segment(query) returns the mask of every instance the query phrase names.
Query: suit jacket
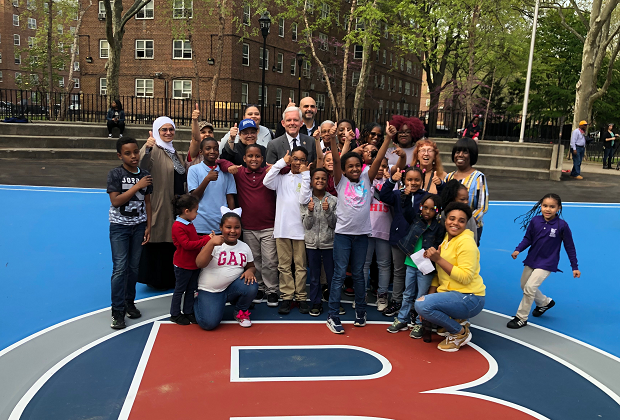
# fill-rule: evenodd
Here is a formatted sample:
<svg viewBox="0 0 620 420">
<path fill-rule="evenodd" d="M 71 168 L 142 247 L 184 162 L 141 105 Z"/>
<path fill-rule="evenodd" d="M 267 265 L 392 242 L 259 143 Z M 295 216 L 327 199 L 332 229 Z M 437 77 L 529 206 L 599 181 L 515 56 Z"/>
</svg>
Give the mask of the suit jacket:
<svg viewBox="0 0 620 420">
<path fill-rule="evenodd" d="M 286 134 L 276 138 L 270 142 L 267 147 L 267 156 L 266 160 L 268 164 L 273 164 L 285 156 L 287 151 L 291 151 L 290 145 Z M 312 162 L 316 161 L 316 147 L 314 138 L 300 133 L 298 136 L 300 145 L 304 147 L 308 152 L 308 165 Z"/>
</svg>

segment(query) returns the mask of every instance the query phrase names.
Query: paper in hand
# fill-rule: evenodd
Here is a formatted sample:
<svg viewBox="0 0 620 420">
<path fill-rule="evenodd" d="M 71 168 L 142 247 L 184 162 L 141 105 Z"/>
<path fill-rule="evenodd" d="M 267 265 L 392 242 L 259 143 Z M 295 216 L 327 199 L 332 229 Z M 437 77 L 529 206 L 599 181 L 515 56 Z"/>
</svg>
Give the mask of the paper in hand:
<svg viewBox="0 0 620 420">
<path fill-rule="evenodd" d="M 411 255 L 410 257 L 417 267 L 424 275 L 428 274 L 434 271 L 435 269 L 430 259 L 424 257 L 425 250 L 421 248 L 421 250 Z"/>
</svg>

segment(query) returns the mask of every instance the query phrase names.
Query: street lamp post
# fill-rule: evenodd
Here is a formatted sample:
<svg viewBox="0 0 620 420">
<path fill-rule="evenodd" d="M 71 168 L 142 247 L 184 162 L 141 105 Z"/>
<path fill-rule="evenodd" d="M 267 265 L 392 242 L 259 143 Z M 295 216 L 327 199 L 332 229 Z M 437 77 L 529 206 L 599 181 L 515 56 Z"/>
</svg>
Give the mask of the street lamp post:
<svg viewBox="0 0 620 420">
<path fill-rule="evenodd" d="M 524 138 L 527 114 L 531 76 L 534 50 L 536 35 L 537 23 L 539 8 L 539 0 L 536 0 L 535 7 L 533 22 L 532 32 L 529 56 L 527 72 L 526 79 L 525 91 L 521 122 L 519 142 L 524 142 Z"/>
<path fill-rule="evenodd" d="M 266 59 L 267 52 L 266 47 L 266 39 L 269 33 L 270 29 L 271 21 L 270 16 L 268 11 L 264 11 L 262 15 L 259 19 L 259 24 L 262 36 L 263 36 L 263 54 L 261 66 L 262 68 L 262 75 L 261 108 L 261 117 L 264 118 L 264 109 L 266 96 L 265 93 L 265 81 Z"/>
<path fill-rule="evenodd" d="M 297 53 L 296 58 L 297 56 L 298 74 L 298 97 L 297 102 L 298 104 L 301 99 L 301 69 L 305 55 L 305 53 L 301 51 Z"/>
</svg>

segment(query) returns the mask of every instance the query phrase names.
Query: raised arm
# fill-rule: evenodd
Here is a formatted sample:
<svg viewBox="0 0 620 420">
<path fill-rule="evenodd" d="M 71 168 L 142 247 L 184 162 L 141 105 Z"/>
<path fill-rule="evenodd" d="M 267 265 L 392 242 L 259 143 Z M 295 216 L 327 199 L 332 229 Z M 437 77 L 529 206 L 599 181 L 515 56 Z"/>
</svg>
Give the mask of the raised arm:
<svg viewBox="0 0 620 420">
<path fill-rule="evenodd" d="M 213 253 L 215 246 L 222 245 L 224 242 L 223 236 L 221 234 L 210 239 L 207 243 L 202 249 L 196 258 L 196 264 L 198 268 L 204 268 L 209 264 L 213 257 Z"/>
<path fill-rule="evenodd" d="M 285 157 L 277 161 L 266 174 L 263 180 L 263 184 L 268 188 L 272 190 L 276 190 L 278 183 L 278 175 L 280 174 L 280 170 L 284 168 L 287 164 L 287 159 L 291 159 L 288 150 Z"/>
<path fill-rule="evenodd" d="M 156 141 L 152 134 L 152 131 L 149 131 L 149 137 L 146 142 L 143 146 L 140 151 L 140 168 L 151 172 L 153 165 L 153 161 L 152 148 L 156 145 Z"/>
<path fill-rule="evenodd" d="M 368 172 L 369 180 L 374 180 L 379 170 L 381 163 L 384 158 L 390 141 L 393 136 L 396 129 L 387 122 L 386 129 L 386 138 L 383 143 L 381 147 Z"/>
<path fill-rule="evenodd" d="M 192 134 L 188 154 L 192 160 L 196 159 L 199 153 L 201 140 L 200 137 L 200 133 L 198 121 L 200 117 L 199 105 L 196 102 L 195 108 L 192 112 Z"/>
</svg>

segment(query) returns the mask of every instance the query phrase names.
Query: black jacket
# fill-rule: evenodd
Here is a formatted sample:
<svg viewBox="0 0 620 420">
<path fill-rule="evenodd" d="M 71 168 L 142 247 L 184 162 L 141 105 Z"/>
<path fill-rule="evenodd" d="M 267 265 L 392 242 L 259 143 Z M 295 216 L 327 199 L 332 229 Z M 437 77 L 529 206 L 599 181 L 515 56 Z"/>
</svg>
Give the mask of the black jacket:
<svg viewBox="0 0 620 420">
<path fill-rule="evenodd" d="M 389 178 L 383 185 L 380 192 L 380 201 L 391 206 L 393 219 L 390 229 L 390 237 L 389 241 L 392 246 L 398 246 L 399 241 L 407 235 L 410 225 L 418 218 L 420 202 L 426 192 L 421 189 L 410 195 L 404 197 L 404 201 L 401 197 L 401 190 L 394 191 L 395 183 Z"/>
<path fill-rule="evenodd" d="M 229 143 L 227 142 L 220 156 L 220 159 L 225 159 L 231 162 L 236 165 L 248 166 L 243 162 L 243 157 L 245 154 L 246 145 L 240 141 L 234 144 L 234 148 L 232 150 Z M 261 166 L 266 166 L 266 149 L 263 145 L 258 145 L 261 150 L 261 153 L 263 157 L 263 162 Z"/>
<path fill-rule="evenodd" d="M 422 248 L 425 250 L 433 247 L 438 249 L 444 238 L 445 234 L 445 229 L 442 223 L 437 220 L 437 218 L 433 219 L 430 225 L 419 215 L 411 225 L 405 237 L 402 238 L 398 243 L 399 248 L 408 255 L 414 254 L 414 248 L 421 235 L 422 237 Z"/>
</svg>

